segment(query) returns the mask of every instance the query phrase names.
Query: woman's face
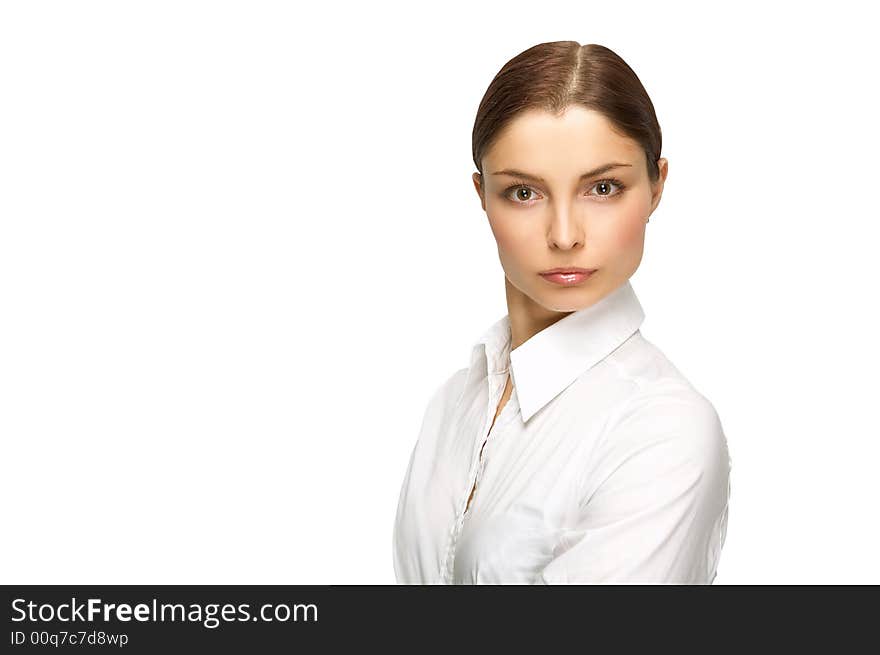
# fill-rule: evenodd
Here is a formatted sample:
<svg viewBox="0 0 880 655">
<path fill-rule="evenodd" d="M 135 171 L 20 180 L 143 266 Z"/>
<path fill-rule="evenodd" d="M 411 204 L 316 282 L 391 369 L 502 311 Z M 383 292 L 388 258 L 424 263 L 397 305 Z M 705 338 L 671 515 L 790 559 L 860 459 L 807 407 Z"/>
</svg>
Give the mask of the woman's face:
<svg viewBox="0 0 880 655">
<path fill-rule="evenodd" d="M 644 150 L 634 140 L 616 133 L 602 114 L 574 104 L 559 118 L 545 111 L 532 110 L 519 114 L 502 132 L 483 158 L 482 190 L 479 172 L 472 176 L 497 244 L 500 260 L 509 283 L 530 300 L 553 312 L 570 312 L 592 305 L 630 278 L 642 260 L 646 221 L 658 204 L 667 172 L 667 160 L 659 159 L 661 177 L 653 187 L 649 180 Z M 577 267 L 597 270 L 583 281 L 564 287 L 545 278 L 539 272 L 560 267 Z"/>
</svg>

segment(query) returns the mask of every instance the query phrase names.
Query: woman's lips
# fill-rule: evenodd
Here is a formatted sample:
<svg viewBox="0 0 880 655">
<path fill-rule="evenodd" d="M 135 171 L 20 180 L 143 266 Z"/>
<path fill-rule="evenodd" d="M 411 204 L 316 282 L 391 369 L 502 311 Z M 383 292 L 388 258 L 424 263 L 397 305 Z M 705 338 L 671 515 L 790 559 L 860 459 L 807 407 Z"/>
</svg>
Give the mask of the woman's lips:
<svg viewBox="0 0 880 655">
<path fill-rule="evenodd" d="M 583 282 L 596 272 L 594 268 L 593 270 L 578 269 L 570 271 L 562 271 L 547 273 L 539 273 L 544 279 L 552 283 L 562 286 L 571 286 L 579 284 Z"/>
</svg>

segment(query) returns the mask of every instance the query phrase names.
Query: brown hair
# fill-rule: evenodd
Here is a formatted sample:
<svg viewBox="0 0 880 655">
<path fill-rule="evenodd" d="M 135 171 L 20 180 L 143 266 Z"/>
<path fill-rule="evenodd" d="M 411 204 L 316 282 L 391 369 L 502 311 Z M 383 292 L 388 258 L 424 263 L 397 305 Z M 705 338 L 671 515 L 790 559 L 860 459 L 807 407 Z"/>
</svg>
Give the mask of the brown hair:
<svg viewBox="0 0 880 655">
<path fill-rule="evenodd" d="M 601 113 L 610 121 L 617 131 L 639 143 L 645 151 L 650 181 L 655 183 L 660 176 L 657 161 L 660 157 L 662 141 L 661 131 L 651 100 L 634 71 L 612 50 L 597 44 L 580 45 L 577 41 L 555 41 L 532 46 L 508 61 L 491 81 L 479 106 L 472 134 L 473 160 L 482 177 L 482 158 L 508 123 L 520 112 L 531 109 L 541 109 L 560 116 L 569 105 L 577 104 Z"/>
</svg>

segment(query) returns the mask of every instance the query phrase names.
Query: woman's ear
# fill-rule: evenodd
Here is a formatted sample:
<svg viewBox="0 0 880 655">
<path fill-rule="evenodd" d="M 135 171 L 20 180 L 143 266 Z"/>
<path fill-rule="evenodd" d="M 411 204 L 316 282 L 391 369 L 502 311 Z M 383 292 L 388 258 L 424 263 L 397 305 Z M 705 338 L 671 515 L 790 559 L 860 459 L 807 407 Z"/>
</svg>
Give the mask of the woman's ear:
<svg viewBox="0 0 880 655">
<path fill-rule="evenodd" d="M 665 182 L 668 172 L 668 160 L 665 158 L 660 158 L 657 160 L 659 172 L 659 177 L 657 181 L 652 184 L 652 197 L 651 208 L 649 215 L 655 210 L 660 201 Z"/>
<path fill-rule="evenodd" d="M 482 175 L 478 172 L 474 172 L 472 176 L 472 180 L 477 193 L 480 198 L 482 208 L 485 212 L 486 207 L 485 204 L 485 198 L 484 191 L 482 187 Z"/>
</svg>

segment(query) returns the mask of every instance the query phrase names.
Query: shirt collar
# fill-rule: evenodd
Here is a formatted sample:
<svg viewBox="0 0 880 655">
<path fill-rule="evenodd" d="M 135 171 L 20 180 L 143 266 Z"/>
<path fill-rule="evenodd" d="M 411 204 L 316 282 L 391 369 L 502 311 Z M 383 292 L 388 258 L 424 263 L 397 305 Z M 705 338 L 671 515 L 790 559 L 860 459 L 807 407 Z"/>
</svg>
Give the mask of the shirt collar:
<svg viewBox="0 0 880 655">
<path fill-rule="evenodd" d="M 478 355 L 481 348 L 484 354 L 488 373 L 505 374 L 510 366 L 523 421 L 530 418 L 586 371 L 605 358 L 639 329 L 646 316 L 629 279 L 619 287 L 592 305 L 569 314 L 536 334 L 510 352 L 511 336 L 509 314 L 496 321 L 473 346 L 472 357 Z"/>
</svg>

